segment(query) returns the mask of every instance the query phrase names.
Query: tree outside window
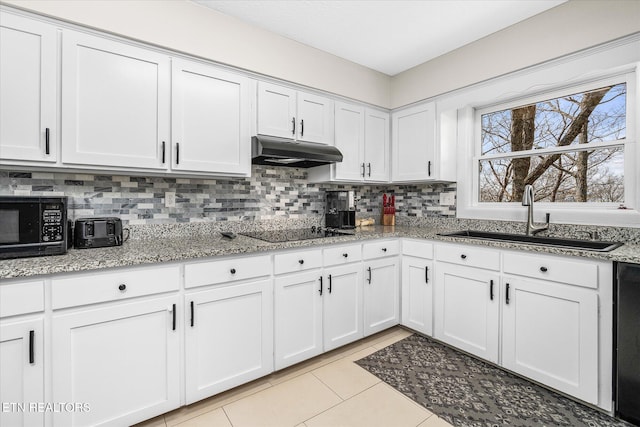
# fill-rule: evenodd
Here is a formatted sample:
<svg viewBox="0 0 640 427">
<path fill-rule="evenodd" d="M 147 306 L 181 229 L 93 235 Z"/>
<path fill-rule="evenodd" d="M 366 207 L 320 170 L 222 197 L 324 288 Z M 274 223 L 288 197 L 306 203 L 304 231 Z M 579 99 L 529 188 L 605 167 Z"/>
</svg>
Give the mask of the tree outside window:
<svg viewBox="0 0 640 427">
<path fill-rule="evenodd" d="M 534 185 L 536 200 L 550 202 L 577 202 L 624 203 L 624 141 L 626 137 L 626 83 L 620 83 L 585 92 L 569 95 L 481 115 L 481 156 L 479 160 L 479 202 L 520 202 L 526 184 Z"/>
</svg>

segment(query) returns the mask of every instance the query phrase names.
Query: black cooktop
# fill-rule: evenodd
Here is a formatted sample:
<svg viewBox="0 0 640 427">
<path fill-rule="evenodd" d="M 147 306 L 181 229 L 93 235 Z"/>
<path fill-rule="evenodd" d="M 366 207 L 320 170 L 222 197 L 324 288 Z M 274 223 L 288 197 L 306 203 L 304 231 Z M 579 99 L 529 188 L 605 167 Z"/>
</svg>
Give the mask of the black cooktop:
<svg viewBox="0 0 640 427">
<path fill-rule="evenodd" d="M 300 229 L 273 230 L 269 231 L 245 232 L 238 234 L 272 243 L 295 241 L 314 239 L 344 235 L 354 235 L 353 231 L 316 227 Z"/>
</svg>

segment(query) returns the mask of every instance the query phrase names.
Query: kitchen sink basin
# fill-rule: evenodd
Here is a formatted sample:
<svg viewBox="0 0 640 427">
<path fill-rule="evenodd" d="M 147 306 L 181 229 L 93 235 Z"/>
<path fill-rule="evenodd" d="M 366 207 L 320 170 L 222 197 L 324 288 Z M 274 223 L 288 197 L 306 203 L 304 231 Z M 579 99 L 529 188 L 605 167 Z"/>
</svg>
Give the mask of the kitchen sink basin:
<svg viewBox="0 0 640 427">
<path fill-rule="evenodd" d="M 524 235 L 503 233 L 466 230 L 448 233 L 440 233 L 441 236 L 457 237 L 473 239 L 519 243 L 546 246 L 566 248 L 602 252 L 609 252 L 624 244 L 620 242 L 614 242 L 590 240 L 585 240 Z"/>
</svg>

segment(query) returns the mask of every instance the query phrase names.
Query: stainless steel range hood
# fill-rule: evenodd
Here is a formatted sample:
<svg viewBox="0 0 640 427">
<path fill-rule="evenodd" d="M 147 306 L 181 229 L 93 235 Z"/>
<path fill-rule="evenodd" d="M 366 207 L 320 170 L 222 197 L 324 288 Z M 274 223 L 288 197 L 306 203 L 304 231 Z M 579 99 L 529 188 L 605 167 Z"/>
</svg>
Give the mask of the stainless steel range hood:
<svg viewBox="0 0 640 427">
<path fill-rule="evenodd" d="M 283 166 L 303 168 L 307 168 L 340 162 L 342 162 L 343 158 L 342 154 L 336 147 L 327 145 L 293 141 L 288 139 L 261 135 L 252 137 L 252 163 L 256 164 L 276 166 Z"/>
</svg>

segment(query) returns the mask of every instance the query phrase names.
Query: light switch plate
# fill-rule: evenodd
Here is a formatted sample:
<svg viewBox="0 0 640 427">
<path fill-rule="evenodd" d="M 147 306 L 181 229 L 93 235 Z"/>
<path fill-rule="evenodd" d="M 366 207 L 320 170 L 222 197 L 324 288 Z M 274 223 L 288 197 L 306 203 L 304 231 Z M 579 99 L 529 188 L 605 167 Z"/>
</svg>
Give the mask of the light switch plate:
<svg viewBox="0 0 640 427">
<path fill-rule="evenodd" d="M 455 194 L 452 192 L 442 192 L 444 193 L 440 193 L 440 205 L 443 206 L 453 206 L 455 203 Z"/>
<path fill-rule="evenodd" d="M 176 199 L 176 193 L 174 192 L 166 192 L 165 195 L 165 207 L 175 207 Z"/>
</svg>

